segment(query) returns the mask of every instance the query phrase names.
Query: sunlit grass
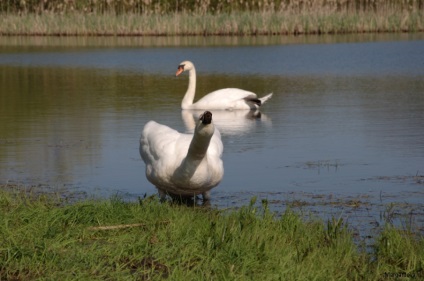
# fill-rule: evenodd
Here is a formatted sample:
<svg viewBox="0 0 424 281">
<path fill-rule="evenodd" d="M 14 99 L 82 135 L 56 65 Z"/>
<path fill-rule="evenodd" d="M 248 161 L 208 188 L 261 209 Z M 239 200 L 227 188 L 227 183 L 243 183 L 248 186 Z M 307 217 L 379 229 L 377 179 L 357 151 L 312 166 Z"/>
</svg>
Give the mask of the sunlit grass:
<svg viewBox="0 0 424 281">
<path fill-rule="evenodd" d="M 87 14 L 82 12 L 57 13 L 47 12 L 39 14 L 35 13 L 27 13 L 21 14 L 7 13 L 1 15 L 0 35 L 107 35 L 219 35 L 270 35 L 293 34 L 332 34 L 382 32 L 411 32 L 424 31 L 424 12 L 420 10 L 408 10 L 386 9 L 382 11 L 333 11 L 325 9 L 319 9 L 296 12 L 290 11 L 238 11 L 230 13 L 193 13 L 185 12 L 161 14 L 157 13 L 147 14 L 139 14 L 131 12 L 118 14 L 112 12 Z"/>
<path fill-rule="evenodd" d="M 270 212 L 265 201 L 259 206 L 252 200 L 251 204 L 236 210 L 219 211 L 215 209 L 194 206 L 190 207 L 175 204 L 158 202 L 157 197 L 142 199 L 132 204 L 115 197 L 108 200 L 83 200 L 78 203 L 66 204 L 58 197 L 26 194 L 22 192 L 8 193 L 1 191 L 0 199 L 0 280 L 32 280 L 37 279 L 60 280 L 160 280 L 166 277 L 170 280 L 314 280 L 387 280 L 387 274 L 411 274 L 422 276 L 424 268 L 422 257 L 424 253 L 424 240 L 409 232 L 389 227 L 379 236 L 373 252 L 367 252 L 354 243 L 347 225 L 340 219 L 330 220 L 326 223 L 312 218 L 305 221 L 297 214 L 289 210 L 280 215 Z M 114 226 L 102 230 L 99 226 Z"/>
</svg>

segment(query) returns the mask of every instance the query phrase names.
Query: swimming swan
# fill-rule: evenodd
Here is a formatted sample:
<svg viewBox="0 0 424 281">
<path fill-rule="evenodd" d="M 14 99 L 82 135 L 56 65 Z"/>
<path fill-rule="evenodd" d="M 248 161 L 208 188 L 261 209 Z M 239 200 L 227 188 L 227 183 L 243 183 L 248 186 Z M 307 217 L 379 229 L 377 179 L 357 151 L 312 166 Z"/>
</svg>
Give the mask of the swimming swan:
<svg viewBox="0 0 424 281">
<path fill-rule="evenodd" d="M 219 110 L 250 109 L 257 109 L 265 102 L 272 97 L 272 93 L 269 94 L 259 99 L 256 94 L 252 92 L 235 88 L 227 88 L 214 91 L 203 97 L 195 103 L 193 103 L 196 87 L 196 72 L 193 63 L 189 61 L 184 61 L 179 64 L 176 74 L 176 77 L 185 71 L 189 71 L 189 86 L 181 104 L 182 109 L 196 109 L 213 110 L 211 109 Z"/>
<path fill-rule="evenodd" d="M 140 140 L 140 154 L 146 166 L 146 177 L 158 189 L 161 199 L 165 199 L 167 194 L 174 197 L 191 197 L 202 194 L 204 200 L 208 200 L 210 197 L 209 191 L 220 183 L 223 177 L 224 171 L 222 159 L 223 146 L 220 133 L 214 126 L 212 122 L 212 113 L 206 110 L 200 117 L 195 126 L 194 134 L 183 134 L 167 126 L 159 124 L 154 121 L 149 121 L 144 127 Z"/>
<path fill-rule="evenodd" d="M 272 120 L 266 115 L 257 110 L 217 110 L 213 112 L 214 125 L 219 128 L 219 130 L 223 138 L 226 136 L 239 137 L 253 132 L 259 125 L 263 128 L 268 127 L 272 127 Z M 185 132 L 193 133 L 199 114 L 204 111 L 196 110 L 181 110 L 181 116 L 185 126 L 186 130 Z M 233 142 L 234 138 L 230 141 Z"/>
</svg>

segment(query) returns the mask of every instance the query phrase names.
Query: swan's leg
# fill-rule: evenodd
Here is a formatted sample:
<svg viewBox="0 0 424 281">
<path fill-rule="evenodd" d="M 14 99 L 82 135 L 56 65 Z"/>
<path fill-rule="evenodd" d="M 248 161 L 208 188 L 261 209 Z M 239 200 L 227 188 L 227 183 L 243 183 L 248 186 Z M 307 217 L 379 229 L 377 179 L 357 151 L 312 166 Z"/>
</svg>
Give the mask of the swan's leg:
<svg viewBox="0 0 424 281">
<path fill-rule="evenodd" d="M 159 198 L 160 196 L 160 201 L 162 202 L 166 201 L 166 196 L 167 194 L 165 192 L 158 188 Z"/>
<path fill-rule="evenodd" d="M 203 201 L 209 201 L 210 199 L 210 193 L 211 192 L 207 191 L 203 193 L 202 192 Z"/>
</svg>

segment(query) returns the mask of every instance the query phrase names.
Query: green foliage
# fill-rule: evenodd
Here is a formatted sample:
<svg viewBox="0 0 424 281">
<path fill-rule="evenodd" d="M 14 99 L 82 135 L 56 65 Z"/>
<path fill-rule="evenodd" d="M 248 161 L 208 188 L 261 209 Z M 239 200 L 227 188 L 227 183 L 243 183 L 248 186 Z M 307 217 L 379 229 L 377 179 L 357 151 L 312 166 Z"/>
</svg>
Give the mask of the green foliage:
<svg viewBox="0 0 424 281">
<path fill-rule="evenodd" d="M 424 277 L 424 239 L 407 230 L 399 231 L 389 224 L 381 234 L 377 241 L 376 245 L 374 246 L 375 250 L 376 259 L 378 262 L 379 270 L 385 272 L 395 272 L 409 277 L 416 276 L 419 280 L 418 276 Z"/>
<path fill-rule="evenodd" d="M 72 204 L 63 204 L 60 199 L 28 195 L 24 193 L 12 194 L 0 191 L 0 280 L 7 280 L 161 280 L 165 278 L 173 280 L 384 280 L 389 274 L 398 272 L 418 275 L 423 272 L 424 244 L 422 238 L 390 227 L 378 238 L 373 253 L 358 250 L 347 227 L 340 218 L 329 220 L 327 224 L 315 219 L 305 221 L 297 214 L 289 210 L 280 215 L 269 211 L 266 199 L 258 206 L 254 197 L 249 205 L 233 211 L 221 211 L 205 207 L 180 205 L 175 203 L 160 203 L 156 197 L 145 198 L 133 203 L 129 203 L 116 196 L 108 200 L 88 200 Z"/>
</svg>

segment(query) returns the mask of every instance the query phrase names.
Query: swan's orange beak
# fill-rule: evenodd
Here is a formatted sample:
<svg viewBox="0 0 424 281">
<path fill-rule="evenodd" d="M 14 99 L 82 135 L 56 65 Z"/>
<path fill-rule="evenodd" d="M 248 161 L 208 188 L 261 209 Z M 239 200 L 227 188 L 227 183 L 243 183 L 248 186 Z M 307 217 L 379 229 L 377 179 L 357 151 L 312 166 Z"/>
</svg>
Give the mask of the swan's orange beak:
<svg viewBox="0 0 424 281">
<path fill-rule="evenodd" d="M 184 66 L 179 66 L 177 71 L 175 75 L 176 76 L 180 75 L 184 70 Z"/>
</svg>

